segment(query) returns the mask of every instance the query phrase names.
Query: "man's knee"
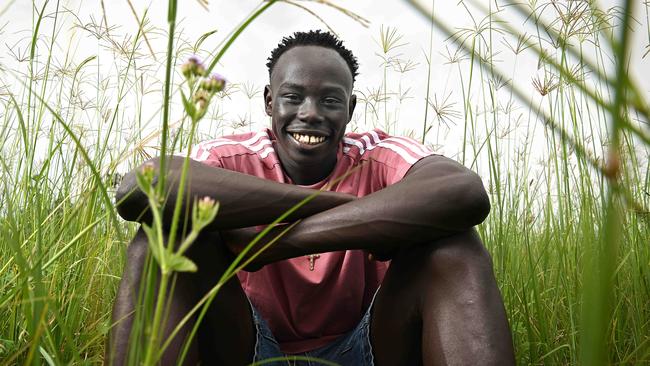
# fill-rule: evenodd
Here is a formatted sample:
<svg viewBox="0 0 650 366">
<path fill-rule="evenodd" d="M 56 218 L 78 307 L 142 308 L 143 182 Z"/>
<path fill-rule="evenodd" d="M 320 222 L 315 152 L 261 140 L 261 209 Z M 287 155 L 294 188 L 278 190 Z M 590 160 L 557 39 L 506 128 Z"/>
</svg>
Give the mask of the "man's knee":
<svg viewBox="0 0 650 366">
<path fill-rule="evenodd" d="M 477 233 L 473 230 L 463 232 L 440 239 L 431 244 L 431 251 L 429 255 L 430 264 L 434 267 L 441 268 L 453 268 L 462 269 L 466 267 L 483 268 L 492 268 L 492 259 L 486 249 Z"/>
<path fill-rule="evenodd" d="M 436 240 L 429 244 L 415 246 L 402 251 L 393 260 L 390 266 L 391 278 L 402 287 L 408 283 L 421 290 L 428 287 L 432 284 L 439 284 L 441 280 L 467 281 L 476 280 L 493 276 L 491 257 L 485 248 L 477 233 L 473 229 L 468 231 L 456 234 Z"/>
<path fill-rule="evenodd" d="M 468 231 L 449 236 L 438 240 L 430 245 L 430 251 L 427 257 L 430 270 L 436 275 L 444 274 L 447 275 L 471 275 L 482 276 L 492 273 L 492 258 L 474 229 Z"/>
</svg>

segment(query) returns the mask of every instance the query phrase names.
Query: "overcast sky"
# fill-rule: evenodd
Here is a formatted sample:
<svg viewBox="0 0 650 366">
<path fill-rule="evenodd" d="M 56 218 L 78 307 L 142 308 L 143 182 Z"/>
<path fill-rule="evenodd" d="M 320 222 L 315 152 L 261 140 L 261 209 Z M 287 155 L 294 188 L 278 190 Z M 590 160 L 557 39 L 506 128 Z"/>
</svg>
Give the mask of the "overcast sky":
<svg viewBox="0 0 650 366">
<path fill-rule="evenodd" d="M 424 116 L 427 75 L 426 55 L 429 51 L 431 25 L 414 7 L 401 0 L 357 0 L 335 2 L 368 20 L 368 27 L 330 7 L 306 1 L 296 1 L 313 11 L 338 33 L 345 43 L 359 58 L 360 74 L 355 88 L 365 95 L 380 87 L 384 77 L 379 39 L 380 27 L 392 27 L 401 36 L 400 47 L 391 54 L 414 66 L 412 70 L 402 74 L 389 69 L 388 78 L 389 91 L 395 93 L 401 90 L 403 97 L 400 103 L 394 94 L 386 111 L 380 110 L 381 117 L 399 121 L 392 132 L 407 133 L 411 130 L 420 133 Z M 220 106 L 223 118 L 232 123 L 245 118 L 254 130 L 269 124 L 263 112 L 261 90 L 268 80 L 265 62 L 270 52 L 283 36 L 299 30 L 326 29 L 324 23 L 306 11 L 285 3 L 277 3 L 246 29 L 215 70 L 224 75 L 233 84 L 247 85 L 259 92 L 250 100 L 241 92 Z M 218 30 L 203 45 L 204 55 L 216 49 L 217 44 L 260 3 L 252 0 L 212 0 L 205 9 L 195 0 L 180 0 L 177 30 L 182 32 L 182 38 L 192 43 L 209 30 Z M 60 64 L 67 58 L 78 62 L 94 55 L 104 73 L 110 74 L 115 67 L 108 52 L 87 32 L 71 26 L 74 22 L 89 23 L 102 21 L 101 1 L 61 1 L 62 6 L 76 14 L 78 21 L 68 14 L 59 20 L 66 24 L 57 36 L 59 46 L 52 52 Z M 463 75 L 467 83 L 469 62 L 450 66 L 446 57 L 454 49 L 445 36 L 435 30 L 433 37 L 431 84 L 431 99 L 445 100 L 458 113 L 462 112 L 463 93 L 459 77 Z M 0 62 L 9 67 L 19 67 L 8 53 L 26 52 L 29 45 L 30 30 L 34 21 L 31 1 L 16 0 L 0 18 L 2 46 L 6 48 L 0 56 Z M 520 55 L 516 61 L 511 53 L 499 51 L 496 65 L 534 98 L 539 98 L 532 86 L 533 77 L 539 74 L 537 57 L 532 53 Z M 167 29 L 167 2 L 131 0 L 139 17 L 147 11 L 148 27 L 155 29 L 148 37 L 158 58 L 163 58 L 167 40 L 161 32 Z M 126 0 L 104 0 L 106 19 L 115 38 L 132 36 L 137 30 L 137 22 Z M 426 1 L 425 6 L 435 5 L 434 13 L 453 28 L 472 27 L 472 21 L 481 22 L 483 15 L 474 9 L 470 12 L 458 1 Z M 647 9 L 638 4 L 631 64 L 637 75 L 650 75 L 650 56 L 642 57 L 648 43 Z M 448 155 L 454 155 L 460 147 L 464 121 L 459 117 L 439 126 L 427 136 L 427 142 Z M 150 129 L 160 125 L 158 114 L 160 90 L 156 90 L 143 113 L 145 119 L 151 119 Z M 494 47 L 503 50 L 508 35 L 495 33 Z M 514 18 L 509 20 L 518 29 L 528 29 L 533 23 Z M 374 127 L 363 125 L 363 105 L 354 116 L 359 129 Z M 638 77 L 645 91 L 650 91 L 650 77 Z M 41 33 L 51 32 L 52 22 L 45 19 Z M 125 100 L 121 108 L 128 111 L 133 101 Z M 47 5 L 49 14 L 57 4 L 51 0 Z M 607 1 L 602 6 L 608 9 L 615 2 Z M 163 69 L 157 71 L 159 81 L 163 79 Z M 147 47 L 141 47 L 140 52 L 147 52 Z M 37 1 L 37 6 L 42 6 L 43 1 Z"/>
</svg>

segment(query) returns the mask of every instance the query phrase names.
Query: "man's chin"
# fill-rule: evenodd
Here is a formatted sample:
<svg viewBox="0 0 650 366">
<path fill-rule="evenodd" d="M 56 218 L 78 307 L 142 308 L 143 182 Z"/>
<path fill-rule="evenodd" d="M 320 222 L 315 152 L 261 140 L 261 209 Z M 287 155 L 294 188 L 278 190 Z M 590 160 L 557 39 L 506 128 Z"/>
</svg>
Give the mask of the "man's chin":
<svg viewBox="0 0 650 366">
<path fill-rule="evenodd" d="M 336 162 L 336 150 L 331 152 L 323 151 L 304 151 L 295 149 L 291 149 L 287 157 L 294 167 L 305 168 L 319 167 L 321 169 L 326 169 L 328 165 L 332 164 Z"/>
</svg>

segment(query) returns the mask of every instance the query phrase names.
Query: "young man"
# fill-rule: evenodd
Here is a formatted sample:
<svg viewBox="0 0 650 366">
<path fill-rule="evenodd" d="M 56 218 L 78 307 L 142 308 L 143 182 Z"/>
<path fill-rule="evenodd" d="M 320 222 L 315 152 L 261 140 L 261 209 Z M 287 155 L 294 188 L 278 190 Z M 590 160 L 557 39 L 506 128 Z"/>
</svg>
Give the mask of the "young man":
<svg viewBox="0 0 650 366">
<path fill-rule="evenodd" d="M 241 273 L 220 290 L 202 324 L 188 363 L 240 365 L 288 353 L 321 358 L 343 365 L 505 365 L 514 363 L 511 338 L 500 294 L 493 275 L 490 257 L 472 227 L 483 221 L 489 211 L 489 201 L 479 177 L 456 162 L 432 153 L 411 139 L 389 136 L 378 130 L 360 134 L 344 134 L 357 102 L 352 88 L 357 72 L 357 60 L 332 34 L 316 31 L 285 37 L 269 58 L 270 83 L 264 90 L 265 110 L 272 120 L 271 130 L 224 137 L 194 147 L 188 188 L 192 197 L 209 196 L 220 202 L 220 213 L 187 254 L 198 264 L 199 272 L 179 274 L 171 301 L 168 329 L 172 328 L 216 281 L 235 253 L 257 233 L 259 226 L 267 224 L 326 184 L 328 188 L 286 220 L 298 223 L 254 262 L 259 271 Z M 146 236 L 140 231 L 128 248 L 128 262 L 114 307 L 114 320 L 122 319 L 111 332 L 111 345 L 115 363 L 120 363 L 129 343 L 130 317 L 147 248 Z M 118 193 L 120 216 L 135 221 L 146 208 L 146 199 L 137 189 L 133 172 L 126 177 Z M 164 355 L 163 363 L 174 364 L 188 326 Z M 172 185 L 170 200 L 175 201 L 174 187 L 183 159 L 172 157 L 169 178 Z M 278 226 L 266 238 L 272 238 L 286 227 Z M 392 259 L 390 264 L 369 259 L 368 252 L 376 259 Z"/>
</svg>

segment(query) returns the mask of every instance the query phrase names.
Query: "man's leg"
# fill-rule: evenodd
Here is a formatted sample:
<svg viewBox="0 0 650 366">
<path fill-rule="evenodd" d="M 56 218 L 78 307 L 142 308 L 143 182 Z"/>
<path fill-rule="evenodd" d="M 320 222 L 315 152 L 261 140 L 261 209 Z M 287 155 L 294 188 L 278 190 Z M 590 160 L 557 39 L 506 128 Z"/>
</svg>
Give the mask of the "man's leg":
<svg viewBox="0 0 650 366">
<path fill-rule="evenodd" d="M 256 337 L 248 301 L 236 277 L 221 288 L 203 320 L 199 337 L 193 343 L 185 364 L 197 364 L 199 357 L 214 364 L 239 366 L 250 363 L 253 357 Z M 177 275 L 174 287 L 174 292 L 169 300 L 170 304 L 164 339 L 205 293 L 211 289 L 229 264 L 228 255 L 217 234 L 202 234 L 185 254 L 199 266 L 197 273 L 182 273 Z M 129 345 L 128 341 L 133 321 L 132 315 L 137 299 L 139 286 L 147 255 L 148 245 L 146 236 L 141 229 L 130 244 L 127 253 L 127 262 L 115 302 L 113 312 L 113 322 L 118 323 L 111 329 L 106 357 L 115 365 L 122 365 Z M 190 322 L 175 338 L 172 344 L 164 354 L 161 365 L 175 365 L 184 340 L 194 323 Z"/>
<path fill-rule="evenodd" d="M 371 339 L 376 366 L 399 365 L 511 365 L 515 363 L 511 336 L 502 300 L 493 273 L 491 259 L 474 230 L 442 239 L 430 245 L 411 248 L 403 251 L 392 261 L 374 304 L 371 322 Z"/>
</svg>

